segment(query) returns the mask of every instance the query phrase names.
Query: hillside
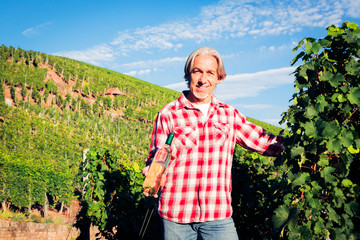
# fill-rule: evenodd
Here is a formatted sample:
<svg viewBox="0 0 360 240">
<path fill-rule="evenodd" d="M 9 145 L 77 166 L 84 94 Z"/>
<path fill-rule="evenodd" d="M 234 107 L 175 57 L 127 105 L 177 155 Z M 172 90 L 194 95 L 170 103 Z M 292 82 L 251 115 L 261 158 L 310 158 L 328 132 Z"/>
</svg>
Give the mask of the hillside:
<svg viewBox="0 0 360 240">
<path fill-rule="evenodd" d="M 45 209 L 59 207 L 60 211 L 74 199 L 74 191 L 80 187 L 81 172 L 78 167 L 82 160 L 84 150 L 99 147 L 116 149 L 120 155 L 119 161 L 138 162 L 141 167 L 147 154 L 154 118 L 162 106 L 178 97 L 180 93 L 120 73 L 74 60 L 1 45 L 0 50 L 0 126 L 0 185 L 4 187 L 0 193 L 0 201 L 3 209 L 25 209 L 30 213 L 34 204 L 42 205 Z M 281 129 L 253 119 L 248 119 L 274 133 L 277 134 Z"/>
</svg>

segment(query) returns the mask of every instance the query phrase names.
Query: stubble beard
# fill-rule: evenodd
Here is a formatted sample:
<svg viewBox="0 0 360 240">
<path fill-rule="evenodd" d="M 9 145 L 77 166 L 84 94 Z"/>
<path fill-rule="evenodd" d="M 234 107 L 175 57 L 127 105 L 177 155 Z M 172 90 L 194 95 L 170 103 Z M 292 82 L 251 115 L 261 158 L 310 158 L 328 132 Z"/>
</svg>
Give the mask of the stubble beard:
<svg viewBox="0 0 360 240">
<path fill-rule="evenodd" d="M 200 96 L 198 93 L 194 92 L 193 93 L 194 97 L 200 100 L 203 100 L 208 98 L 209 96 L 208 92 L 207 94 L 206 92 L 205 96 Z"/>
</svg>

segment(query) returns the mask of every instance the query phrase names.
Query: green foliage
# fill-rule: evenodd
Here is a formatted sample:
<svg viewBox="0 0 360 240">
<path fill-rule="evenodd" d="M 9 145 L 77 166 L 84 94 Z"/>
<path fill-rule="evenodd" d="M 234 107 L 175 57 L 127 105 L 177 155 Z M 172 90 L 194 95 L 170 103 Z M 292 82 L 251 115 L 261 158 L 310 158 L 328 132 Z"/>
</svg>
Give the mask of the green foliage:
<svg viewBox="0 0 360 240">
<path fill-rule="evenodd" d="M 14 98 L 15 103 L 16 101 L 16 90 L 14 85 L 11 85 L 10 89 L 10 93 L 13 100 Z"/>
<path fill-rule="evenodd" d="M 51 81 L 47 81 L 49 82 L 46 82 L 45 86 L 49 93 L 57 94 L 58 93 L 58 89 L 57 85 L 56 85 Z"/>
<path fill-rule="evenodd" d="M 63 96 L 59 94 L 59 95 L 56 96 L 56 104 L 60 107 L 62 107 L 64 102 L 64 100 Z"/>
<path fill-rule="evenodd" d="M 283 133 L 283 129 L 267 123 L 261 121 L 248 117 L 248 120 L 253 123 L 264 128 L 265 130 L 266 128 L 266 131 L 275 135 L 277 135 L 281 134 L 282 131 Z"/>
<path fill-rule="evenodd" d="M 52 105 L 48 108 L 41 104 L 33 105 L 28 93 L 23 104 L 17 104 L 17 108 L 0 104 L 0 112 L 5 121 L 0 121 L 0 153 L 2 157 L 0 169 L 0 186 L 4 186 L 6 179 L 6 187 L 0 196 L 0 201 L 10 203 L 14 209 L 25 208 L 32 204 L 44 205 L 45 192 L 55 202 L 68 202 L 73 192 L 82 188 L 77 170 L 78 166 L 82 164 L 81 157 L 84 149 L 89 148 L 88 159 L 93 170 L 86 168 L 93 181 L 88 187 L 90 195 L 84 196 L 83 211 L 78 226 L 90 221 L 101 228 L 101 234 L 109 239 L 124 238 L 134 239 L 138 234 L 147 209 L 155 205 L 154 199 L 145 199 L 141 193 L 142 176 L 140 171 L 147 155 L 154 117 L 162 106 L 178 97 L 179 93 L 140 80 L 135 78 L 70 59 L 7 47 L 3 45 L 0 49 L 0 78 L 7 86 L 27 86 L 37 102 L 52 96 Z M 238 229 L 244 228 L 254 232 L 253 236 L 260 236 L 263 231 L 267 237 L 272 235 L 272 227 L 268 220 L 272 209 L 278 206 L 278 202 L 272 203 L 271 198 L 277 184 L 283 183 L 272 173 L 278 171 L 268 159 L 242 150 L 237 150 L 234 165 L 236 172 L 234 179 L 234 206 Z M 158 216 L 154 213 L 146 235 L 159 240 Z M 45 79 L 47 68 L 42 68 L 45 63 L 49 69 L 55 69 L 57 74 L 65 84 L 74 83 L 74 87 L 57 85 L 59 80 Z M 282 130 L 250 118 L 249 120 L 276 134 Z M 104 96 L 104 92 L 111 87 L 118 87 L 122 95 L 110 97 Z M 11 61 L 18 54 L 20 59 L 14 65 Z M 247 221 L 253 223 L 252 227 L 246 226 Z M 246 199 L 251 197 L 248 205 Z M 84 96 L 91 93 L 92 97 Z M 243 216 L 237 213 L 245 212 Z M 99 159 L 104 160 L 102 165 Z M 264 207 L 270 210 L 263 211 Z"/>
<path fill-rule="evenodd" d="M 233 161 L 232 180 L 233 185 L 232 194 L 233 217 L 239 236 L 243 239 L 272 239 L 274 235 L 273 227 L 271 223 L 271 219 L 275 209 L 281 205 L 281 194 L 278 190 L 282 188 L 286 185 L 286 179 L 282 178 L 281 173 L 285 170 L 274 167 L 273 158 L 265 157 L 253 152 L 244 149 L 237 145 L 235 149 Z"/>
<path fill-rule="evenodd" d="M 41 96 L 39 92 L 35 87 L 32 92 L 32 97 L 33 99 L 36 103 L 40 103 L 41 101 Z"/>
<path fill-rule="evenodd" d="M 1 202 L 8 201 L 18 208 L 28 207 L 30 202 L 31 205 L 37 203 L 41 205 L 45 202 L 45 194 L 47 194 L 53 198 L 55 204 L 59 202 L 69 203 L 72 198 L 73 192 L 71 188 L 74 178 L 69 169 L 62 169 L 62 171 L 58 171 L 54 165 L 50 163 L 40 163 L 31 158 L 19 157 L 15 159 L 11 155 L 1 151 L 0 158 L 0 168 L 1 174 L 0 181 L 3 188 L 0 197 Z"/>
<path fill-rule="evenodd" d="M 149 143 L 151 128 L 151 124 L 144 124 L 138 121 L 108 118 L 104 113 L 104 109 L 97 104 L 91 105 L 80 96 L 76 102 L 76 98 L 71 98 L 72 112 L 65 109 L 59 110 L 60 105 L 53 105 L 48 109 L 36 105 L 32 105 L 29 100 L 17 108 L 9 108 L 3 102 L 0 106 L 1 117 L 5 118 L 4 122 L 0 122 L 0 139 L 1 143 L 0 153 L 7 153 L 10 162 L 20 159 L 26 159 L 36 166 L 47 162 L 53 164 L 59 172 L 71 169 L 71 181 L 62 178 L 64 182 L 75 182 L 67 190 L 72 192 L 79 186 L 77 177 L 73 167 L 78 165 L 81 158 L 82 149 L 94 146 L 112 146 L 121 149 L 128 159 L 142 162 L 145 157 Z M 12 66 L 7 59 L 11 57 L 11 50 L 2 45 L 1 49 L 5 54 L 0 62 L 2 81 L 14 87 L 16 83 L 20 83 L 22 87 L 26 85 L 30 87 L 36 102 L 40 103 L 41 97 L 38 86 L 43 86 L 45 78 L 44 69 L 27 66 L 22 63 Z M 2 201 L 11 203 L 14 208 L 22 208 L 36 202 L 30 201 L 24 193 L 18 200 L 13 195 L 11 198 L 4 195 Z M 47 80 L 44 93 L 58 93 L 58 87 L 51 80 Z M 65 194 L 61 193 L 61 189 L 56 190 L 56 194 L 51 195 L 53 200 L 65 202 Z M 26 186 L 25 181 L 30 181 L 28 177 L 23 179 L 19 177 L 21 186 Z M 59 99 L 66 107 L 68 102 L 62 95 Z M 38 82 L 31 81 L 30 75 L 37 76 Z M 16 182 L 10 180 L 10 184 L 16 189 Z M 103 69 L 96 68 L 99 73 L 104 72 L 109 73 Z M 22 55 L 31 58 L 31 54 L 26 52 Z M 16 192 L 26 191 L 27 187 L 21 188 Z M 0 172 L 0 179 L 4 177 L 5 172 Z M 139 134 L 144 138 L 138 139 Z M 171 90 L 167 93 L 174 94 Z M 60 183 L 55 185 L 61 187 Z M 116 75 L 113 71 L 111 74 Z M 37 196 L 37 194 L 30 195 Z"/>
<path fill-rule="evenodd" d="M 0 214 L 0 219 L 16 221 L 23 222 L 21 221 L 26 221 L 27 219 L 26 215 L 22 213 L 18 212 L 2 211 L 1 209 Z"/>
<path fill-rule="evenodd" d="M 25 84 L 21 86 L 21 94 L 23 98 L 25 98 L 27 94 L 27 89 L 25 85 Z"/>
<path fill-rule="evenodd" d="M 84 114 L 88 116 L 92 116 L 91 108 L 90 104 L 89 104 L 85 101 L 82 99 L 81 98 L 80 104 L 81 108 L 84 112 Z"/>
<path fill-rule="evenodd" d="M 103 103 L 105 108 L 107 109 L 111 109 L 112 105 L 112 99 L 108 96 L 104 98 L 103 99 Z"/>
<path fill-rule="evenodd" d="M 27 84 L 28 85 L 38 89 L 38 90 L 43 89 L 45 85 L 44 80 L 45 75 L 47 71 L 47 70 L 43 68 L 35 68 L 29 65 L 30 66 L 23 64 L 12 64 L 11 62 L 7 61 L 0 61 L 0 78 L 2 79 L 6 79 L 8 83 L 14 84 L 16 86 L 20 84 L 23 85 Z"/>
<path fill-rule="evenodd" d="M 78 81 L 76 81 L 74 88 L 74 90 L 78 91 L 79 93 L 81 89 L 81 83 Z"/>
<path fill-rule="evenodd" d="M 142 187 L 143 177 L 141 173 L 141 168 L 138 163 L 128 161 L 125 155 L 110 149 L 96 148 L 87 152 L 86 157 L 86 161 L 81 164 L 81 168 L 83 172 L 83 209 L 83 218 L 77 223 L 78 227 L 86 219 L 99 228 L 101 235 L 107 239 L 136 239 L 143 220 L 145 207 L 150 206 L 145 201 L 142 192 Z"/>
<path fill-rule="evenodd" d="M 359 200 L 359 179 L 357 175 L 360 169 L 359 161 L 360 143 L 360 64 L 359 59 L 360 47 L 360 29 L 356 23 L 344 22 L 341 27 L 331 26 L 327 28 L 329 34 L 323 39 L 304 38 L 294 50 L 303 49 L 293 60 L 293 64 L 302 59 L 303 63 L 295 71 L 295 93 L 293 97 L 293 104 L 284 115 L 282 122 L 286 122 L 290 132 L 289 136 L 286 140 L 284 153 L 279 160 L 283 160 L 289 169 L 287 176 L 289 188 L 284 189 L 283 204 L 275 211 L 274 220 L 274 225 L 281 231 L 281 235 L 293 239 L 355 239 L 360 237 Z"/>
<path fill-rule="evenodd" d="M 3 79 L 0 78 L 0 102 L 4 102 L 5 100 L 5 94 L 4 83 Z"/>
</svg>

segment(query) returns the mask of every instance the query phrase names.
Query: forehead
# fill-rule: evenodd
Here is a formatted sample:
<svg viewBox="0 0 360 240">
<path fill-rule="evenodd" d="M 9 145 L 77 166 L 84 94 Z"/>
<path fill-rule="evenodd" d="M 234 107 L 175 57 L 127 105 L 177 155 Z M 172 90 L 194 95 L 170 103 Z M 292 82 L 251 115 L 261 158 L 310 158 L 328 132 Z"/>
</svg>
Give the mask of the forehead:
<svg viewBox="0 0 360 240">
<path fill-rule="evenodd" d="M 205 55 L 200 55 L 196 56 L 194 60 L 194 64 L 193 67 L 196 68 L 203 68 L 216 70 L 218 66 L 218 63 L 216 58 L 212 55 L 208 54 L 203 54 Z"/>
</svg>

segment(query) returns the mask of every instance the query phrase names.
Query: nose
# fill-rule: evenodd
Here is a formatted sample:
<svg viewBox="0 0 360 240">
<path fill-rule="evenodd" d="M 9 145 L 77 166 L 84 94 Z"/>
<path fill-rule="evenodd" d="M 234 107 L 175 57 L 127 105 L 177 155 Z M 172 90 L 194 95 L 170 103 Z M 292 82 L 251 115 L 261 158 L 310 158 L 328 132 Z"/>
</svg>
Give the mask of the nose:
<svg viewBox="0 0 360 240">
<path fill-rule="evenodd" d="M 206 73 L 204 71 L 199 78 L 198 81 L 199 83 L 203 84 L 207 81 L 208 77 Z"/>
</svg>

